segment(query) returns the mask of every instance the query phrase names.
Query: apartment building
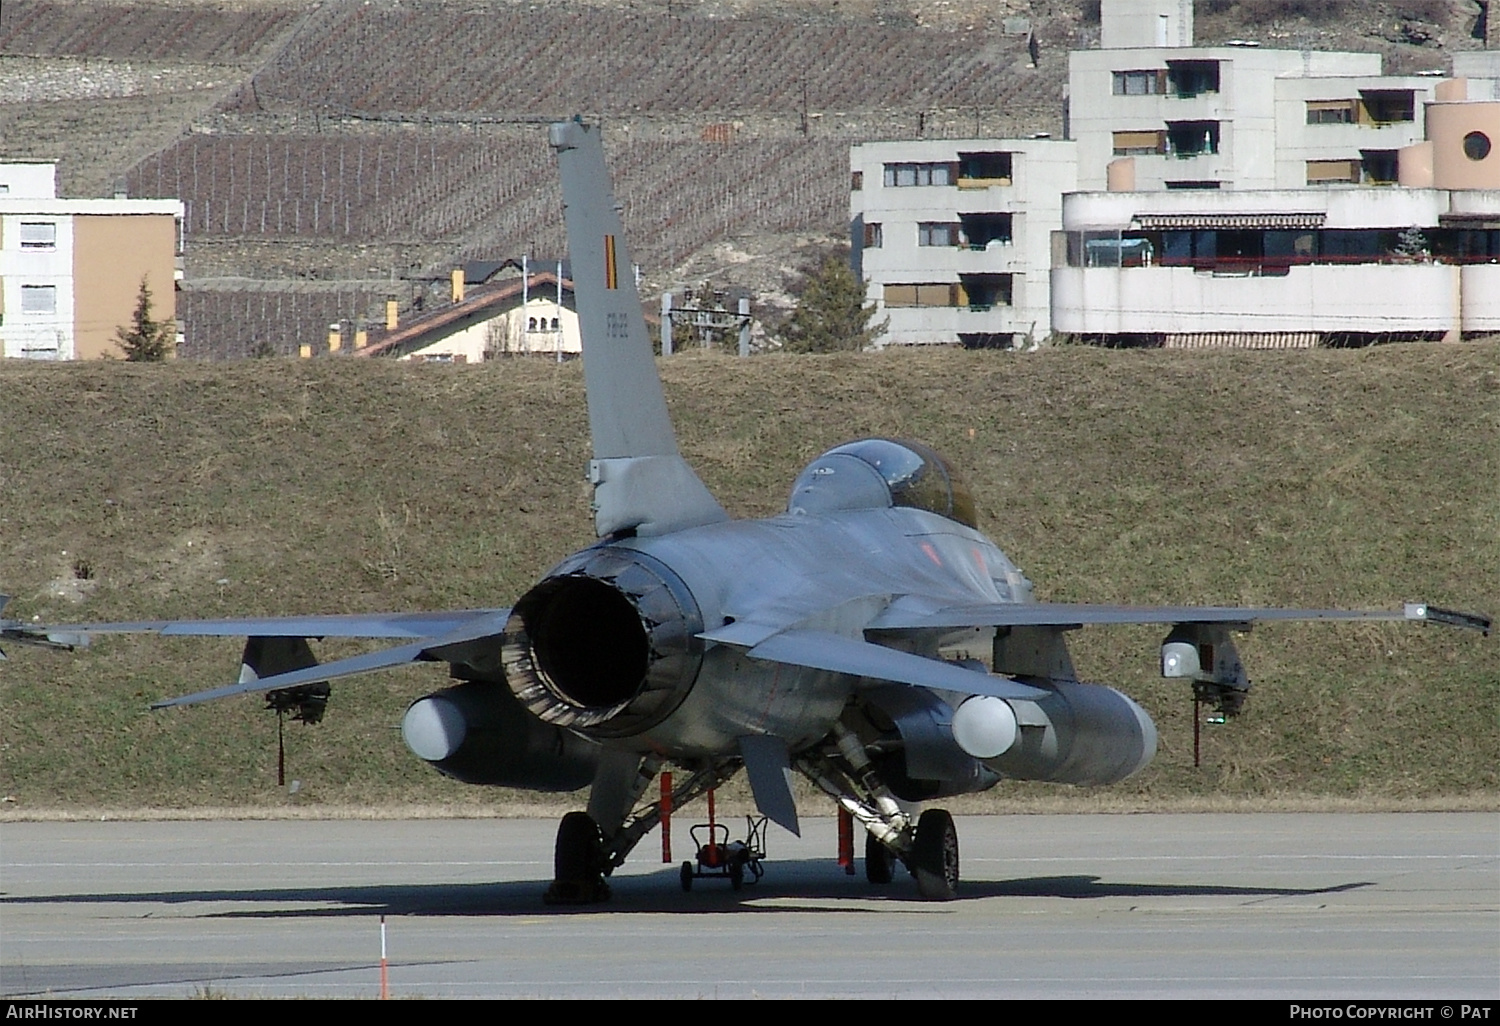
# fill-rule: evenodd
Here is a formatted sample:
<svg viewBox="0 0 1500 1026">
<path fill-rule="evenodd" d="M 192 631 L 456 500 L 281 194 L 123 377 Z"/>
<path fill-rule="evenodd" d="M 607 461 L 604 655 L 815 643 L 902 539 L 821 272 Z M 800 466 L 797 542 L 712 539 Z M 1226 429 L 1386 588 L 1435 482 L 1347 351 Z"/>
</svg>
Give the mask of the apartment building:
<svg viewBox="0 0 1500 1026">
<path fill-rule="evenodd" d="M 1051 234 L 1061 227 L 1062 194 L 1075 186 L 1074 144 L 1065 141 L 1039 138 L 1022 140 L 936 140 L 855 144 L 851 151 L 851 246 L 856 270 L 867 284 L 869 298 L 889 324 L 880 344 L 960 343 L 969 347 L 1010 347 L 1051 333 L 1049 286 Z"/>
<path fill-rule="evenodd" d="M 1432 189 L 1303 189 L 1297 190 L 1236 190 L 1211 194 L 1174 192 L 1076 193 L 1065 198 L 1059 264 L 1052 273 L 1053 306 L 1059 329 L 1098 343 L 1179 347 L 1222 345 L 1267 348 L 1355 345 L 1391 340 L 1452 340 L 1465 334 L 1500 332 L 1500 189 L 1456 191 Z"/>
<path fill-rule="evenodd" d="M 1249 43 L 1194 47 L 1192 0 L 1103 0 L 1100 49 L 1071 53 L 1065 140 L 947 142 L 879 143 L 853 147 L 851 209 L 857 265 L 891 324 L 883 343 L 958 342 L 968 345 L 1014 344 L 1055 330 L 1110 344 L 1271 346 L 1363 343 L 1385 339 L 1453 338 L 1500 329 L 1500 144 L 1500 50 L 1455 54 L 1452 75 L 1384 76 L 1379 54 L 1276 50 Z M 1012 165 L 1041 173 L 1015 176 L 975 206 L 966 159 L 984 153 L 1016 152 Z M 968 231 L 976 214 L 1010 211 L 1010 251 L 992 254 L 987 234 Z M 1036 266 L 1046 240 L 1051 270 L 1045 283 Z M 1003 283 L 994 293 L 968 288 L 974 279 Z M 1045 293 L 1050 313 L 1035 310 Z"/>
<path fill-rule="evenodd" d="M 154 319 L 165 320 L 175 317 L 175 281 L 180 275 L 182 204 L 176 200 L 58 199 L 54 163 L 0 163 L 0 354 L 6 357 L 61 360 L 90 359 L 121 354 L 114 333 L 131 322 L 142 280 L 152 294 Z"/>
</svg>

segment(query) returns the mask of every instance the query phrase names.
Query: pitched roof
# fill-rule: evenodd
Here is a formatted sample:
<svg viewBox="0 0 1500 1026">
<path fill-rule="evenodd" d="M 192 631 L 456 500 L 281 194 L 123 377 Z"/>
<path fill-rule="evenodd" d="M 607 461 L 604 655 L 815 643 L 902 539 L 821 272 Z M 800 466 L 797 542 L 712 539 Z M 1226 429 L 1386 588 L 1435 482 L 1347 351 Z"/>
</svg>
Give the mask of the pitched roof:
<svg viewBox="0 0 1500 1026">
<path fill-rule="evenodd" d="M 492 286 L 481 286 L 465 296 L 464 300 L 427 312 L 414 315 L 394 330 L 371 332 L 377 337 L 367 346 L 355 352 L 359 356 L 399 356 L 431 344 L 476 324 L 490 319 L 518 305 L 523 293 L 523 281 L 518 277 Z M 554 294 L 559 279 L 553 272 L 541 272 L 529 275 L 529 286 L 532 293 Z M 571 295 L 573 288 L 572 281 L 564 277 L 561 282 L 564 293 Z"/>
</svg>

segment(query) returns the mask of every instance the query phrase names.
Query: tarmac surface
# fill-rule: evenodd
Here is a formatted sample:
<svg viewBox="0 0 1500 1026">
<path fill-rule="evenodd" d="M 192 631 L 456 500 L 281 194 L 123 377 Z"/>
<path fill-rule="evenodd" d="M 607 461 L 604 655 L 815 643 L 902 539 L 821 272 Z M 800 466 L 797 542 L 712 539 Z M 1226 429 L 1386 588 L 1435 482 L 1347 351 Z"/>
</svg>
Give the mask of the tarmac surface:
<svg viewBox="0 0 1500 1026">
<path fill-rule="evenodd" d="M 963 885 L 954 903 L 924 903 L 905 873 L 878 889 L 837 866 L 834 820 L 805 820 L 800 840 L 772 826 L 763 880 L 735 894 L 725 879 L 702 879 L 684 894 L 677 869 L 689 850 L 687 814 L 674 822 L 675 864 L 661 865 L 659 834 L 649 835 L 614 879 L 611 903 L 577 908 L 546 908 L 539 898 L 550 873 L 554 822 L 524 820 L 10 823 L 0 826 L 0 994 L 6 997 L 374 997 L 379 994 L 380 917 L 385 915 L 392 997 L 1155 997 L 1475 1001 L 1500 1000 L 1500 814 L 1187 814 L 960 817 Z"/>
</svg>

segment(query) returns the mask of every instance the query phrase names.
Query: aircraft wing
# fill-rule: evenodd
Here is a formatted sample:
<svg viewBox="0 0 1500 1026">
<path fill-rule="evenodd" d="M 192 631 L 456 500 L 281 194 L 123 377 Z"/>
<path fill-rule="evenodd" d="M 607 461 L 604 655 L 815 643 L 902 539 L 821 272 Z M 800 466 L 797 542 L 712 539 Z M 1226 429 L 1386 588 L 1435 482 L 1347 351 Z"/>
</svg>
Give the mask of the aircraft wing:
<svg viewBox="0 0 1500 1026">
<path fill-rule="evenodd" d="M 1098 624 L 1218 624 L 1245 630 L 1255 623 L 1274 621 L 1424 621 L 1477 630 L 1488 635 L 1493 621 L 1487 616 L 1444 609 L 1424 603 L 1407 603 L 1402 610 L 1357 610 L 1198 606 L 1138 606 L 1056 603 L 990 603 L 933 608 L 933 604 L 897 600 L 865 627 L 870 631 L 892 631 L 979 627 L 1014 627 L 1025 626 L 1067 628 Z"/>
<path fill-rule="evenodd" d="M 273 637 L 424 638 L 446 633 L 483 616 L 508 615 L 509 610 L 473 609 L 441 612 L 416 612 L 190 620 L 166 620 L 73 624 L 62 626 L 34 625 L 19 621 L 0 621 L 0 637 L 21 642 L 51 640 L 66 636 L 79 639 L 68 643 L 83 646 L 90 636 L 98 634 L 153 633 L 166 636 Z"/>
<path fill-rule="evenodd" d="M 238 694 L 269 691 L 335 679 L 417 661 L 443 658 L 457 647 L 501 635 L 511 611 L 507 608 L 428 612 L 322 615 L 262 618 L 139 621 L 51 626 L 12 620 L 0 620 L 0 639 L 53 648 L 84 647 L 94 634 L 147 633 L 176 636 L 246 637 L 252 639 L 364 638 L 417 639 L 409 643 L 328 663 L 303 666 L 221 687 L 155 703 L 152 708 L 193 704 Z"/>
</svg>

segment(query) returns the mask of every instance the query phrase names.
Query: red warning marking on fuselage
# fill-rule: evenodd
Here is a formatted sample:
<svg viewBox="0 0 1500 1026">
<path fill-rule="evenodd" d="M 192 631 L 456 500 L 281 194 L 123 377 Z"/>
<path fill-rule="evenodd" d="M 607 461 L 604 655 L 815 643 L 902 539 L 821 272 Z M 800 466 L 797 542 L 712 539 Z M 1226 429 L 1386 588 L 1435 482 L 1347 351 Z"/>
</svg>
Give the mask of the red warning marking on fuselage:
<svg viewBox="0 0 1500 1026">
<path fill-rule="evenodd" d="M 931 543 L 925 541 L 920 543 L 921 550 L 940 568 L 944 566 L 943 562 L 937 550 Z"/>
</svg>

